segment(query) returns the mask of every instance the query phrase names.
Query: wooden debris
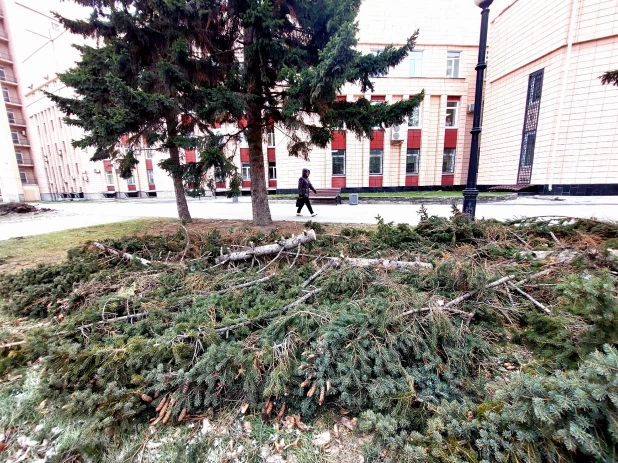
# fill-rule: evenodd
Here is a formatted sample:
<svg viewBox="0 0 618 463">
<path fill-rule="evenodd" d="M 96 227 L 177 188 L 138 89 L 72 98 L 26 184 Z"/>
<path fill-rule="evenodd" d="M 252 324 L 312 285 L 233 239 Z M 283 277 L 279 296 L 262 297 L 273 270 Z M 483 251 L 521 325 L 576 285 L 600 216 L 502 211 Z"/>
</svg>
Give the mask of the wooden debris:
<svg viewBox="0 0 618 463">
<path fill-rule="evenodd" d="M 288 251 L 296 248 L 301 244 L 307 244 L 316 240 L 316 235 L 314 230 L 308 230 L 297 236 L 287 239 L 282 240 L 278 243 L 256 247 L 245 250 L 234 252 L 229 252 L 226 254 L 222 254 L 216 258 L 216 264 L 227 262 L 233 262 L 244 261 L 268 255 L 277 254 L 283 251 Z"/>
<path fill-rule="evenodd" d="M 135 260 L 139 261 L 142 265 L 149 266 L 153 263 L 152 262 L 125 252 L 123 252 L 97 242 L 93 242 L 93 246 L 107 253 L 108 254 L 116 256 L 126 260 Z"/>
</svg>

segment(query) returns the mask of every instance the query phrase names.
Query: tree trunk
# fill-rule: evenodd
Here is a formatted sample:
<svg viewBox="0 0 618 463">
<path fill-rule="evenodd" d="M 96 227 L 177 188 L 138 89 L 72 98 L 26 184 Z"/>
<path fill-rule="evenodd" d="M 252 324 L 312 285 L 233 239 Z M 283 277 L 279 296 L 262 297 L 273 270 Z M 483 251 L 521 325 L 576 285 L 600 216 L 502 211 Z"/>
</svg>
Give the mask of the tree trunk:
<svg viewBox="0 0 618 463">
<path fill-rule="evenodd" d="M 254 50 L 250 52 L 251 47 L 245 47 L 245 61 L 249 77 L 247 109 L 247 140 L 249 147 L 251 178 L 251 189 L 253 224 L 260 226 L 266 226 L 272 224 L 272 220 L 268 200 L 268 196 L 262 139 L 262 113 L 263 107 L 262 98 L 263 90 L 261 80 L 261 66 L 259 54 Z M 255 41 L 255 35 L 252 27 L 245 27 L 245 42 L 251 43 Z"/>
<path fill-rule="evenodd" d="M 177 209 L 179 218 L 187 222 L 191 222 L 192 219 L 189 211 L 184 189 L 183 180 L 174 173 L 172 171 L 172 176 L 175 194 Z M 180 165 L 179 158 L 179 148 L 174 146 L 169 148 L 170 158 L 178 167 Z"/>
</svg>

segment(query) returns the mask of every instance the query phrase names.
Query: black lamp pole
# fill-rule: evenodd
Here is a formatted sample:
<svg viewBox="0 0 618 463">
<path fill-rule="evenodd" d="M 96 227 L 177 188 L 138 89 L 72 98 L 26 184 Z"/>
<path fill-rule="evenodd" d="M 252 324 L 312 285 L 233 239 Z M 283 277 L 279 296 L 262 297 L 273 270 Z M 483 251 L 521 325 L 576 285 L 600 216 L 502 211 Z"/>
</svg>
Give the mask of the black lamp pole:
<svg viewBox="0 0 618 463">
<path fill-rule="evenodd" d="M 471 146 L 466 189 L 463 190 L 464 201 L 463 206 L 463 212 L 469 214 L 473 220 L 475 217 L 477 198 L 479 192 L 477 188 L 477 179 L 479 155 L 479 135 L 482 129 L 480 124 L 481 114 L 482 96 L 485 70 L 487 66 L 485 61 L 486 55 L 488 27 L 489 11 L 489 7 L 493 2 L 493 0 L 474 0 L 475 4 L 482 8 L 482 15 L 480 38 L 478 63 L 476 67 L 477 75 L 475 96 L 474 111 Z"/>
</svg>

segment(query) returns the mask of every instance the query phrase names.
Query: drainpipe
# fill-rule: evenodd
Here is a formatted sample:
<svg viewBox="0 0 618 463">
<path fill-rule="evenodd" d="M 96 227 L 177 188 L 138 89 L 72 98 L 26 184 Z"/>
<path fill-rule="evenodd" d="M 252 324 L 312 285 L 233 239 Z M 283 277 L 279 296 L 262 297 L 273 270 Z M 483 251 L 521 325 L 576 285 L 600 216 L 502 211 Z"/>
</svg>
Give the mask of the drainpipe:
<svg viewBox="0 0 618 463">
<path fill-rule="evenodd" d="M 571 62 L 572 48 L 575 33 L 576 17 L 576 11 L 578 6 L 579 0 L 572 0 L 572 5 L 568 36 L 567 50 L 565 63 L 562 80 L 558 111 L 558 115 L 556 123 L 555 132 L 550 160 L 548 168 L 549 170 L 549 184 L 548 188 L 551 192 L 553 188 L 554 170 L 554 164 L 556 155 L 558 148 L 559 139 L 564 109 L 564 104 Z"/>
</svg>

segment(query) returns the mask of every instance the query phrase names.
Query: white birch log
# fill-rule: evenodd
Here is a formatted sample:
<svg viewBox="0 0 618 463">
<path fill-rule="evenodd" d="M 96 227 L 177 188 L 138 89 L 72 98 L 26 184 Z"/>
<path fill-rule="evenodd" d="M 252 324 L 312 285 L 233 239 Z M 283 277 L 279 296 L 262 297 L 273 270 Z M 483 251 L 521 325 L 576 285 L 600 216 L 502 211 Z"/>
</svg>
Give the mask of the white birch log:
<svg viewBox="0 0 618 463">
<path fill-rule="evenodd" d="M 223 254 L 216 258 L 216 264 L 227 262 L 233 262 L 251 260 L 251 259 L 274 254 L 277 254 L 282 251 L 296 250 L 300 244 L 304 245 L 316 240 L 316 235 L 314 230 L 308 230 L 297 236 L 287 239 L 282 240 L 278 243 L 256 247 L 244 250 Z"/>
<path fill-rule="evenodd" d="M 355 267 L 381 267 L 388 270 L 402 270 L 414 268 L 428 269 L 429 270 L 433 268 L 433 264 L 422 262 L 399 261 L 384 259 L 349 258 L 345 257 L 343 258 L 331 258 L 334 267 L 338 267 L 343 263 Z"/>
<path fill-rule="evenodd" d="M 97 242 L 93 242 L 93 246 L 107 253 L 108 254 L 112 255 L 128 260 L 136 260 L 143 264 L 143 265 L 147 266 L 151 265 L 151 262 L 145 259 L 137 257 L 131 254 L 123 252 Z"/>
</svg>

